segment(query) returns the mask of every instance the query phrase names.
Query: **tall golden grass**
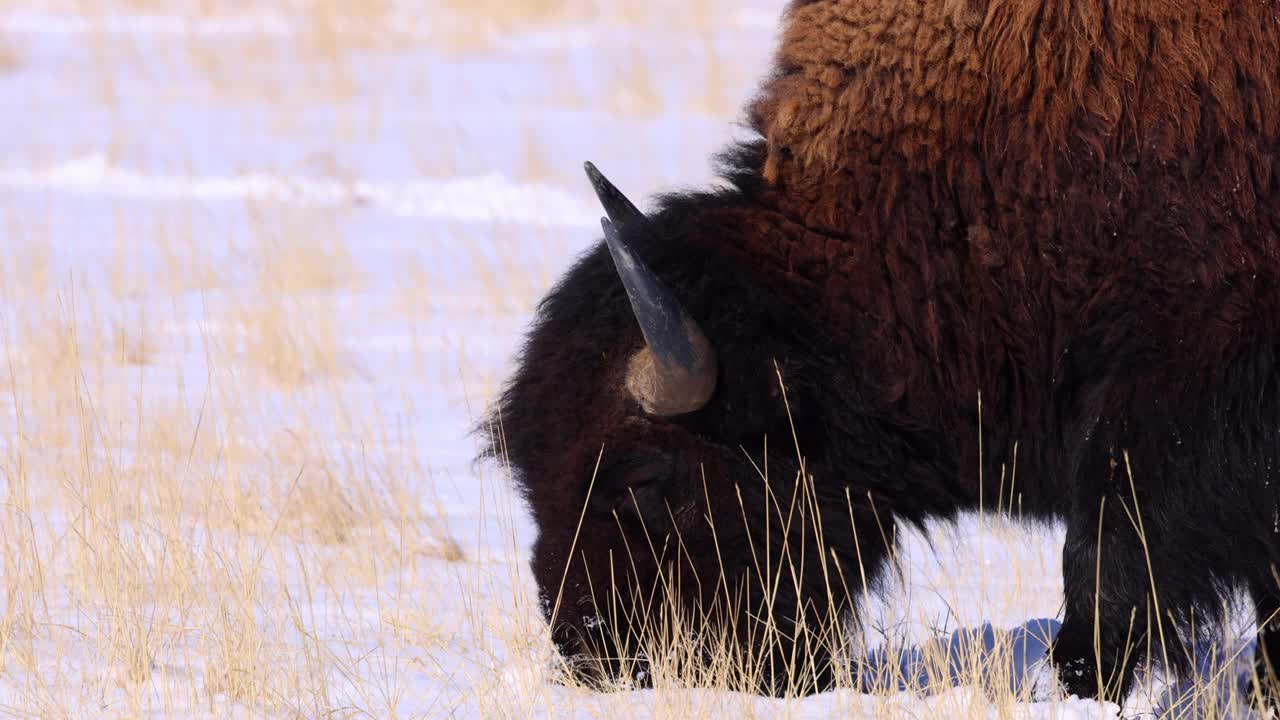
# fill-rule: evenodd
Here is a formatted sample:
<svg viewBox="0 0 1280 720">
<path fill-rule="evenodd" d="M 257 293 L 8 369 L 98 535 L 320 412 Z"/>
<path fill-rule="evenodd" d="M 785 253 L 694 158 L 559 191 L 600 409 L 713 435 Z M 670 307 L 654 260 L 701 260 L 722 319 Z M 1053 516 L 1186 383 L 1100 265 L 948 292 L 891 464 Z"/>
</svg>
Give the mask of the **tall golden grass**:
<svg viewBox="0 0 1280 720">
<path fill-rule="evenodd" d="M 123 243 L 116 260 L 97 270 L 77 266 L 64 276 L 50 274 L 48 238 L 24 233 L 24 243 L 0 249 L 0 402 L 0 578 L 0 689 L 0 712 L 62 717 L 85 707 L 100 707 L 111 717 L 203 708 L 216 717 L 237 706 L 259 713 L 314 717 L 341 709 L 327 684 L 347 676 L 375 717 L 394 713 L 396 698 L 387 694 L 410 661 L 386 649 L 352 655 L 354 645 L 380 647 L 393 637 L 429 656 L 447 638 L 433 624 L 432 597 L 414 586 L 425 565 L 463 563 L 471 556 L 443 513 L 415 446 L 429 441 L 345 392 L 342 334 L 326 301 L 309 298 L 359 289 L 348 261 L 313 228 L 260 223 L 255 281 L 231 289 L 199 253 L 186 254 L 185 277 L 135 276 L 142 253 Z M 162 246 L 168 233 L 136 222 L 129 240 Z M 179 307 L 183 288 L 196 288 L 211 308 L 207 315 Z M 317 406 L 328 411 L 324 419 L 309 417 Z M 288 244 L 309 238 L 307 249 Z M 369 603 L 343 601 L 357 594 Z"/>
</svg>

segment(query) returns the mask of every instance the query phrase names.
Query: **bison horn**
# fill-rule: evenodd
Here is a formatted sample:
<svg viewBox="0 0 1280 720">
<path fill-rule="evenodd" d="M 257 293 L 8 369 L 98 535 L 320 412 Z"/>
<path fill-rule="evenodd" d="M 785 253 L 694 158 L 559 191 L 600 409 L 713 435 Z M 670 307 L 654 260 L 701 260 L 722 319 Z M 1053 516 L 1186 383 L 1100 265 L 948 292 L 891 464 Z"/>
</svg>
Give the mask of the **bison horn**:
<svg viewBox="0 0 1280 720">
<path fill-rule="evenodd" d="M 641 226 L 647 223 L 647 219 L 623 193 L 606 178 L 598 170 L 591 162 L 585 162 L 584 168 L 593 188 L 610 219 L 615 225 L 625 228 L 629 225 Z"/>
<path fill-rule="evenodd" d="M 588 161 L 585 170 L 609 218 L 602 221 L 606 244 L 621 279 L 646 342 L 646 347 L 632 357 L 626 379 L 627 389 L 647 413 L 659 416 L 672 416 L 693 412 L 705 406 L 716 387 L 718 367 L 715 350 L 698 325 L 652 271 L 641 262 L 621 234 L 620 228 L 637 232 L 648 226 L 647 218 L 606 178 Z"/>
<path fill-rule="evenodd" d="M 644 232 L 648 224 L 647 218 L 608 180 L 588 161 L 585 170 L 609 218 L 602 221 L 606 244 L 621 279 L 646 342 L 646 347 L 633 356 L 627 373 L 626 388 L 648 414 L 660 416 L 674 416 L 699 410 L 707 403 L 715 389 L 717 380 L 717 361 L 714 349 L 698 325 L 652 271 L 638 259 L 619 231 Z"/>
<path fill-rule="evenodd" d="M 606 244 L 624 286 L 647 345 L 632 357 L 626 379 L 626 388 L 648 414 L 660 416 L 682 415 L 702 408 L 711 397 L 717 382 L 717 363 L 714 349 L 699 327 L 657 277 L 633 254 L 610 219 L 602 219 Z"/>
</svg>

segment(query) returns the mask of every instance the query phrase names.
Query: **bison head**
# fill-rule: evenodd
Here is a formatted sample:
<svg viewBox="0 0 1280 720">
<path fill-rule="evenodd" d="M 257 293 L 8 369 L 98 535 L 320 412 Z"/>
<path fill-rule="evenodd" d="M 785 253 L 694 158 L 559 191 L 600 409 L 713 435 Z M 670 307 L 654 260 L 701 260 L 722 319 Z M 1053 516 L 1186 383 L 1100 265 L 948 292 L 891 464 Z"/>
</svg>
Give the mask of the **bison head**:
<svg viewBox="0 0 1280 720">
<path fill-rule="evenodd" d="M 648 218 L 589 164 L 586 170 L 605 208 L 604 241 L 579 261 L 544 300 L 514 375 L 490 423 L 494 454 L 506 460 L 531 510 L 538 532 L 532 553 L 532 570 L 553 639 L 571 668 L 592 681 L 627 675 L 643 677 L 650 642 L 669 641 L 695 651 L 688 658 L 726 657 L 743 661 L 747 680 L 768 693 L 822 688 L 831 678 L 832 632 L 864 580 L 853 540 L 851 522 L 881 535 L 864 502 L 852 502 L 848 484 L 814 483 L 813 476 L 841 462 L 825 441 L 842 401 L 823 397 L 823 388 L 846 382 L 848 369 L 825 352 L 811 312 L 784 301 L 720 249 L 733 243 L 696 237 L 701 203 L 724 209 L 725 197 L 672 204 Z"/>
</svg>

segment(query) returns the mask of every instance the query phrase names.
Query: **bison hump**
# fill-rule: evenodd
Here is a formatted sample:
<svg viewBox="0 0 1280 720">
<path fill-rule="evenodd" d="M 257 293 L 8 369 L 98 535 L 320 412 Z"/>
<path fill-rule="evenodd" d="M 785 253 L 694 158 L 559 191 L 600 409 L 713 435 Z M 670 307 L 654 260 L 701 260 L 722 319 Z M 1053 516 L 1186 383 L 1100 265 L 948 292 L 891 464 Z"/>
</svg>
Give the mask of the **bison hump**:
<svg viewBox="0 0 1280 720">
<path fill-rule="evenodd" d="M 1210 140 L 1204 135 L 1248 131 L 1275 140 L 1279 26 L 1274 8 L 1259 0 L 1228 3 L 1188 0 L 1118 3 L 1101 0 L 914 0 L 801 0 L 788 7 L 774 73 L 750 109 L 753 122 L 768 144 L 765 178 L 775 183 L 791 174 L 813 175 L 870 164 L 898 163 L 907 171 L 931 172 L 965 149 L 995 160 L 1005 154 L 1039 164 L 1066 153 L 1118 156 L 1140 154 L 1172 161 Z"/>
</svg>

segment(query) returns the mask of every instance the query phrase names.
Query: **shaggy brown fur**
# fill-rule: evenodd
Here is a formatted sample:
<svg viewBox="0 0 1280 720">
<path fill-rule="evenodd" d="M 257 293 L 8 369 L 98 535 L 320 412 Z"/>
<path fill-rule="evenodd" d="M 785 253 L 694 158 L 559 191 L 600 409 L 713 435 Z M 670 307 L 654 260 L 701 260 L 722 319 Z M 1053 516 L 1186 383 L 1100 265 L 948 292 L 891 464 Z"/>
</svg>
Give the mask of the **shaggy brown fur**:
<svg viewBox="0 0 1280 720">
<path fill-rule="evenodd" d="M 1270 326 L 1272 318 L 1258 317 L 1257 298 L 1276 282 L 1279 218 L 1276 169 L 1280 113 L 1280 18 L 1270 2 L 1005 2 L 830 0 L 795 3 L 788 12 L 776 72 L 751 109 L 753 124 L 768 141 L 761 201 L 788 221 L 779 231 L 738 234 L 752 260 L 769 258 L 795 280 L 814 284 L 831 319 L 869 315 L 878 321 L 879 348 L 892 348 L 884 368 L 888 398 L 926 423 L 940 394 L 975 400 L 981 388 L 990 407 L 1000 407 L 1010 376 L 1031 383 L 1062 384 L 1071 347 L 1089 334 L 1102 335 L 1090 351 L 1101 357 L 1150 356 L 1150 361 L 1210 362 L 1250 324 Z M 1141 329 L 1115 327 L 1117 307 L 1141 322 Z M 1023 421 L 1016 405 L 1006 419 L 1015 427 Z M 1154 393 L 1194 391 L 1160 384 Z"/>
<path fill-rule="evenodd" d="M 1193 610 L 1212 616 L 1232 585 L 1249 588 L 1265 621 L 1280 605 L 1272 570 L 1280 556 L 1274 471 L 1280 467 L 1280 297 L 1278 141 L 1280 130 L 1280 19 L 1270 1 L 1144 0 L 809 0 L 790 7 L 775 70 L 749 112 L 764 141 L 730 152 L 732 192 L 667 198 L 652 219 L 657 236 L 635 238 L 642 255 L 688 306 L 720 353 L 721 385 L 708 407 L 683 419 L 645 417 L 617 381 L 640 340 L 603 250 L 586 257 L 548 298 L 502 406 L 508 454 L 541 529 L 534 570 L 550 609 L 560 586 L 585 598 L 586 576 L 605 577 L 629 530 L 605 515 L 582 522 L 590 551 L 568 541 L 603 446 L 602 486 L 637 517 L 678 527 L 693 565 L 711 575 L 713 557 L 734 582 L 749 580 L 747 545 L 767 507 L 754 501 L 742 448 L 767 431 L 786 432 L 768 384 L 775 359 L 787 375 L 808 463 L 833 518 L 855 497 L 856 527 L 825 520 L 844 569 L 860 560 L 876 572 L 886 550 L 870 532 L 873 511 L 907 523 L 995 503 L 1000 466 L 1012 464 L 1017 443 L 1018 502 L 1029 515 L 1067 520 L 1065 621 L 1055 655 L 1070 690 L 1095 695 L 1097 670 L 1123 694 L 1134 666 L 1124 644 L 1143 637 L 1151 606 L 1146 561 L 1132 518 L 1142 515 L 1162 608 L 1184 622 Z M 810 608 L 831 609 L 808 585 L 769 609 L 794 621 Z M 709 538 L 696 517 L 750 519 L 737 538 Z M 1100 596 L 1101 658 L 1094 653 L 1094 600 Z M 658 567 L 642 566 L 631 584 L 644 588 Z M 1280 646 L 1265 626 L 1261 646 L 1275 656 Z M 716 507 L 737 492 L 748 507 Z"/>
</svg>

